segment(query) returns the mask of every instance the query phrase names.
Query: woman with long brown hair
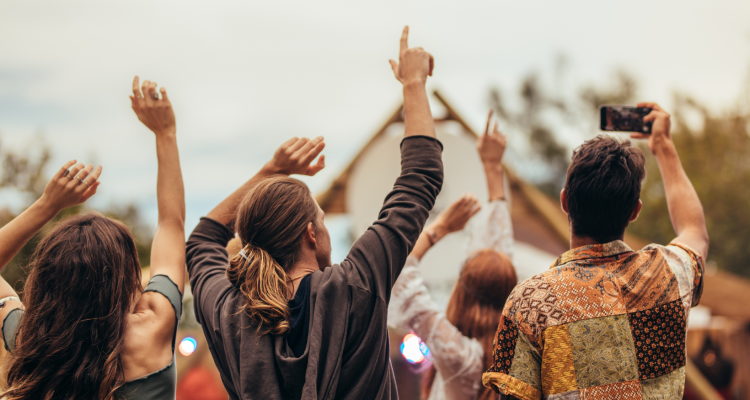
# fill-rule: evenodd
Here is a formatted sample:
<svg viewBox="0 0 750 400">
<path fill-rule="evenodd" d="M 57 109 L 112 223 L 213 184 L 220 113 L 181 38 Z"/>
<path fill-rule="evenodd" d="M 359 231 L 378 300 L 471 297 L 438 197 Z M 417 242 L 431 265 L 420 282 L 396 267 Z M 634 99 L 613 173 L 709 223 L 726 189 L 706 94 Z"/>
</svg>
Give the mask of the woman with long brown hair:
<svg viewBox="0 0 750 400">
<path fill-rule="evenodd" d="M 152 248 L 149 284 L 143 289 L 141 285 L 141 272 L 135 242 L 128 228 L 121 223 L 93 212 L 76 215 L 62 220 L 45 235 L 33 254 L 23 292 L 23 304 L 13 289 L 4 279 L 0 279 L 0 316 L 4 346 L 12 353 L 7 368 L 7 387 L 0 396 L 6 400 L 131 399 L 174 399 L 176 386 L 174 344 L 185 278 L 184 257 L 184 193 L 176 140 L 175 118 L 164 87 L 160 97 L 153 82 L 144 81 L 141 92 L 137 76 L 133 83 L 132 107 L 140 120 L 155 133 L 158 164 L 157 190 L 159 221 Z M 77 164 L 74 160 L 68 162 L 52 177 L 40 199 L 16 218 L 0 229 L 0 266 L 4 267 L 28 240 L 65 208 L 83 203 L 96 193 L 102 168 Z"/>
<path fill-rule="evenodd" d="M 504 188 L 502 160 L 506 144 L 506 137 L 498 131 L 496 122 L 490 133 L 491 112 L 485 133 L 478 139 L 477 148 L 484 167 L 489 196 L 489 209 L 484 220 L 472 220 L 466 230 L 469 236 L 467 254 L 444 315 L 432 300 L 418 268 L 420 260 L 433 245 L 446 235 L 464 229 L 472 216 L 482 208 L 474 195 L 466 194 L 449 206 L 419 237 L 393 290 L 388 315 L 389 325 L 413 330 L 429 348 L 434 362 L 422 379 L 421 397 L 426 400 L 486 400 L 498 398 L 495 393 L 481 384 L 482 374 L 491 365 L 493 340 L 505 301 L 517 282 L 516 272 L 511 262 L 513 247 L 513 232 Z"/>
<path fill-rule="evenodd" d="M 432 57 L 421 48 L 408 48 L 406 28 L 402 35 L 399 62 L 391 61 L 395 76 L 403 83 L 405 137 L 401 146 L 401 173 L 384 203 L 376 221 L 353 245 L 346 259 L 339 264 L 330 264 L 331 245 L 322 210 L 305 184 L 287 176 L 291 174 L 314 175 L 324 167 L 323 160 L 313 163 L 325 146 L 322 138 L 293 138 L 282 145 L 260 172 L 211 211 L 192 232 L 187 245 L 187 262 L 196 313 L 230 399 L 280 400 L 285 399 L 398 399 L 398 394 L 390 363 L 386 315 L 392 287 L 429 214 L 442 183 L 441 144 L 437 141 L 425 86 L 432 69 Z M 236 232 L 241 242 L 242 252 L 230 258 L 225 248 Z"/>
</svg>

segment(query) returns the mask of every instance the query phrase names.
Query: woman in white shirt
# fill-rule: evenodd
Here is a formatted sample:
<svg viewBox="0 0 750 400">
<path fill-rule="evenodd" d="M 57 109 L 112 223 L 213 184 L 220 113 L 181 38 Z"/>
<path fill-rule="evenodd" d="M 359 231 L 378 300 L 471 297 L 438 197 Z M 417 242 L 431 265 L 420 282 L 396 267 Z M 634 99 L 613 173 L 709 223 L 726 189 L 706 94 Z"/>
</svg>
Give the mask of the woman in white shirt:
<svg viewBox="0 0 750 400">
<path fill-rule="evenodd" d="M 503 180 L 503 168 L 501 163 L 506 144 L 506 137 L 498 131 L 496 122 L 490 133 L 490 123 L 492 116 L 491 111 L 485 133 L 478 139 L 477 148 L 484 167 L 489 193 L 489 211 L 486 219 L 475 221 L 466 227 L 468 220 L 482 208 L 476 197 L 470 194 L 464 195 L 440 214 L 436 221 L 422 232 L 392 291 L 388 319 L 389 325 L 413 330 L 430 349 L 434 363 L 423 378 L 421 394 L 423 399 L 435 400 L 482 399 L 497 399 L 495 392 L 481 385 L 481 375 L 492 364 L 492 344 L 505 301 L 517 282 L 516 272 L 511 262 L 513 247 L 513 232 Z M 447 234 L 465 229 L 469 237 L 466 251 L 467 257 L 463 264 L 445 313 L 441 312 L 430 296 L 417 267 L 424 254 L 438 241 Z"/>
</svg>

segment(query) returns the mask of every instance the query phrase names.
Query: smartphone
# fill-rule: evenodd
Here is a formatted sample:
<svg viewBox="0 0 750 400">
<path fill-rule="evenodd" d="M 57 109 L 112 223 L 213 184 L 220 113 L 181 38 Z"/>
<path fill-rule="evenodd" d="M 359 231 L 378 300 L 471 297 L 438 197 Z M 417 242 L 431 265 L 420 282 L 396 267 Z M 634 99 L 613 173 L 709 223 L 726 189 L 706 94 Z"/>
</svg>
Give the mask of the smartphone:
<svg viewBox="0 0 750 400">
<path fill-rule="evenodd" d="M 647 134 L 651 134 L 652 121 L 644 122 L 643 118 L 651 112 L 651 108 L 641 107 L 634 107 L 614 105 L 605 105 L 600 107 L 600 130 L 605 131 L 638 132 Z"/>
</svg>

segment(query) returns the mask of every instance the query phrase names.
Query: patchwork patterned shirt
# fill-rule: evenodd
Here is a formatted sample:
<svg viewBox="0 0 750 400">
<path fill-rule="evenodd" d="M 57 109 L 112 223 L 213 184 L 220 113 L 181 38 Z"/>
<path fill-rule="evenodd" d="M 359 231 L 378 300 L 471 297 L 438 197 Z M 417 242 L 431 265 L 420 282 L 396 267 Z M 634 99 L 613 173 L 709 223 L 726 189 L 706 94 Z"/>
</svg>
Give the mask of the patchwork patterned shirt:
<svg viewBox="0 0 750 400">
<path fill-rule="evenodd" d="M 685 375 L 685 339 L 689 310 L 699 302 L 702 291 L 703 263 L 699 254 L 686 246 L 676 243 L 665 246 L 652 244 L 636 253 L 621 240 L 608 243 L 584 246 L 566 252 L 545 272 L 534 276 L 518 285 L 507 300 L 495 339 L 493 365 L 483 376 L 483 383 L 498 392 L 525 400 L 550 399 L 648 399 L 682 398 Z"/>
</svg>

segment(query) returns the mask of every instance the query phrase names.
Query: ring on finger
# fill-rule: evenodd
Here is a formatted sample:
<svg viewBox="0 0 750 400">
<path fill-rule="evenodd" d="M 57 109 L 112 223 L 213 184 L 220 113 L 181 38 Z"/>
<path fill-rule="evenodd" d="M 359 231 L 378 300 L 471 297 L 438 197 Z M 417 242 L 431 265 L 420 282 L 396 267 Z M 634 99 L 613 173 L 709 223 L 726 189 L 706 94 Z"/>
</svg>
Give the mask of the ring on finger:
<svg viewBox="0 0 750 400">
<path fill-rule="evenodd" d="M 156 92 L 155 92 L 152 94 L 152 98 L 155 100 L 159 100 L 159 94 Z"/>
<path fill-rule="evenodd" d="M 90 189 L 91 185 L 92 184 L 89 184 L 85 179 L 81 181 L 83 182 L 82 183 L 86 184 Z"/>
</svg>

